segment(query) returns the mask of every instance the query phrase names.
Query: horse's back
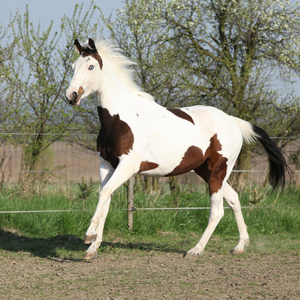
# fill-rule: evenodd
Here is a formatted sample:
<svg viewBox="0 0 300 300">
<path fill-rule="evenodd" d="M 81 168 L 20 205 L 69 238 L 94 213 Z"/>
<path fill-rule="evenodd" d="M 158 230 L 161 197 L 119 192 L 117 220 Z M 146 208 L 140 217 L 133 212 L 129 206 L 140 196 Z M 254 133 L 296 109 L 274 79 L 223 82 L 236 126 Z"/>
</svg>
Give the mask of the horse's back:
<svg viewBox="0 0 300 300">
<path fill-rule="evenodd" d="M 143 166 L 158 166 L 150 170 L 143 171 L 144 174 L 161 176 L 165 175 L 169 176 L 184 173 L 194 169 L 203 163 L 206 159 L 207 150 L 212 146 L 212 141 L 216 141 L 219 145 L 218 152 L 229 159 L 232 155 L 236 159 L 236 152 L 239 152 L 242 142 L 241 134 L 236 124 L 231 117 L 218 109 L 212 107 L 202 106 L 194 106 L 177 109 L 169 109 L 163 108 L 159 109 L 155 112 L 149 109 L 147 115 L 153 117 L 151 125 L 147 122 L 141 123 L 137 134 L 145 144 L 142 145 L 142 161 L 145 162 Z"/>
<path fill-rule="evenodd" d="M 243 141 L 242 135 L 240 130 L 237 124 L 232 117 L 219 109 L 209 106 L 196 105 L 198 106 L 186 107 L 181 109 L 190 114 L 194 121 L 196 126 L 202 131 L 206 130 L 212 136 L 216 135 L 216 137 L 219 141 L 222 147 L 221 153 L 229 158 L 232 154 L 234 155 L 240 151 Z"/>
</svg>

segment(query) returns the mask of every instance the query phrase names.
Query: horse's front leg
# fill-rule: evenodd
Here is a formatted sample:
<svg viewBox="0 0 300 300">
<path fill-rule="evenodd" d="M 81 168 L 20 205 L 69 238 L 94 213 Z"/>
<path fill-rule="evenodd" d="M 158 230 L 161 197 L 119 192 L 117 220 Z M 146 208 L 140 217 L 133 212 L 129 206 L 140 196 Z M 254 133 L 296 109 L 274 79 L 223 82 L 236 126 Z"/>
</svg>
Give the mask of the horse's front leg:
<svg viewBox="0 0 300 300">
<path fill-rule="evenodd" d="M 96 257 L 97 251 L 101 244 L 102 240 L 104 226 L 106 218 L 108 213 L 111 200 L 111 196 L 107 198 L 101 197 L 101 193 L 100 192 L 99 202 L 95 213 L 92 219 L 90 227 L 95 228 L 96 228 L 96 233 L 91 235 L 86 234 L 85 241 L 84 241 L 86 244 L 91 243 L 90 247 L 88 249 L 85 254 L 84 259 L 88 260 Z"/>
<path fill-rule="evenodd" d="M 100 196 L 99 199 L 98 204 L 93 217 L 92 217 L 90 225 L 86 233 L 84 241 L 85 244 L 90 244 L 96 240 L 99 223 L 99 219 L 101 219 L 101 213 L 103 209 L 103 205 L 104 203 L 100 201 Z M 103 159 L 99 156 L 101 161 L 100 164 L 100 175 L 101 189 L 102 189 L 111 177 L 114 171 L 110 164 Z"/>
<path fill-rule="evenodd" d="M 105 222 L 109 209 L 111 198 L 112 193 L 125 182 L 133 175 L 138 172 L 140 164 L 138 160 L 131 156 L 126 156 L 122 157 L 118 166 L 113 173 L 110 178 L 107 182 L 102 188 L 100 192 L 98 205 L 93 218 L 92 219 L 90 228 L 92 230 L 96 230 L 96 234 L 95 238 L 90 246 L 87 250 L 84 259 L 90 259 L 95 257 L 100 246 L 102 241 L 103 231 Z M 91 231 L 88 230 L 89 236 L 92 231 Z"/>
</svg>

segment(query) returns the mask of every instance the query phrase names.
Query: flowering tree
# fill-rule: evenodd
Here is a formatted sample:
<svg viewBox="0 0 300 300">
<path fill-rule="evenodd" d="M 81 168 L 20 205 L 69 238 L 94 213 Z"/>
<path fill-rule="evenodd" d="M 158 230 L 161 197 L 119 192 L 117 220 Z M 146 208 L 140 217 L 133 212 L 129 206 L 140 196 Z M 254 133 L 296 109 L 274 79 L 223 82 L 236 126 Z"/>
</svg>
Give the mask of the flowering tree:
<svg viewBox="0 0 300 300">
<path fill-rule="evenodd" d="M 142 1 L 126 0 L 124 9 L 119 12 L 115 22 L 104 19 L 114 38 L 119 44 L 137 64 L 138 80 L 146 90 L 154 95 L 162 105 L 181 105 L 206 104 L 218 107 L 228 113 L 250 121 L 267 129 L 274 136 L 289 136 L 299 134 L 300 128 L 299 119 L 299 96 L 296 96 L 292 83 L 300 74 L 300 24 L 299 3 L 282 0 L 175 0 Z M 238 168 L 249 169 L 251 148 L 245 147 L 238 161 Z M 279 88 L 281 82 L 286 83 Z"/>
<path fill-rule="evenodd" d="M 300 73 L 300 26 L 299 3 L 293 3 L 283 0 L 211 0 L 190 0 L 186 1 L 171 1 L 165 12 L 166 25 L 172 28 L 172 39 L 182 44 L 182 58 L 188 68 L 198 79 L 197 84 L 191 87 L 198 90 L 203 102 L 219 107 L 229 113 L 250 121 L 259 124 L 276 136 L 287 136 L 299 133 L 299 97 L 295 96 L 293 90 L 283 91 L 277 88 L 279 80 L 291 83 Z M 238 162 L 238 168 L 249 169 L 251 159 L 249 148 L 244 148 Z"/>
<path fill-rule="evenodd" d="M 196 86 L 206 101 L 220 106 L 220 101 L 233 114 L 237 114 L 242 118 L 251 120 L 256 110 L 265 103 L 269 104 L 277 101 L 271 97 L 267 101 L 265 93 L 274 93 L 274 86 L 270 86 L 271 81 L 275 80 L 278 74 L 288 82 L 295 76 L 299 76 L 300 32 L 299 6 L 283 0 L 242 0 L 238 1 L 234 0 L 195 0 L 191 1 L 170 1 L 165 13 L 166 24 L 173 29 L 172 37 L 176 42 L 180 41 L 180 47 L 183 51 L 182 56 L 189 68 L 199 79 Z"/>
<path fill-rule="evenodd" d="M 53 32 L 53 22 L 43 31 L 40 24 L 33 24 L 30 20 L 28 6 L 23 16 L 17 11 L 5 32 L 6 44 L 0 50 L 1 77 L 0 82 L 2 88 L 0 101 L 4 104 L 1 110 L 0 117 L 6 120 L 0 123 L 1 132 L 32 133 L 24 136 L 26 140 L 18 138 L 17 144 L 23 144 L 24 152 L 23 168 L 31 171 L 36 169 L 40 157 L 44 150 L 57 140 L 61 138 L 64 133 L 72 131 L 75 127 L 79 130 L 83 130 L 78 118 L 79 111 L 68 107 L 65 102 L 65 91 L 69 82 L 72 72 L 71 66 L 75 59 L 75 53 L 73 45 L 74 38 L 85 37 L 89 34 L 96 34 L 97 26 L 89 24 L 90 19 L 96 10 L 92 1 L 87 13 L 83 12 L 83 5 L 76 5 L 72 17 L 65 16 L 61 21 L 61 32 Z M 14 49 L 15 55 L 5 56 L 5 60 L 1 60 L 2 54 L 6 48 L 6 53 L 10 53 L 8 49 Z"/>
</svg>

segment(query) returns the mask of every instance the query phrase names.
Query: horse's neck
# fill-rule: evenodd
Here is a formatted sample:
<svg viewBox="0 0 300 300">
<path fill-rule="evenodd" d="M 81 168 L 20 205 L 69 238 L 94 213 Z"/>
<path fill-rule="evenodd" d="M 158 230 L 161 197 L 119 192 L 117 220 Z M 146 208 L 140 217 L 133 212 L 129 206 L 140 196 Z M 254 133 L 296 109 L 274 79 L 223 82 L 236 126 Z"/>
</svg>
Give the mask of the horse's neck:
<svg viewBox="0 0 300 300">
<path fill-rule="evenodd" d="M 110 111 L 116 111 L 119 107 L 120 109 L 120 104 L 126 102 L 129 97 L 130 93 L 128 89 L 124 85 L 112 72 L 107 72 L 103 74 L 102 79 L 101 86 L 100 86 L 97 94 L 98 106 L 100 106 L 109 110 Z"/>
</svg>

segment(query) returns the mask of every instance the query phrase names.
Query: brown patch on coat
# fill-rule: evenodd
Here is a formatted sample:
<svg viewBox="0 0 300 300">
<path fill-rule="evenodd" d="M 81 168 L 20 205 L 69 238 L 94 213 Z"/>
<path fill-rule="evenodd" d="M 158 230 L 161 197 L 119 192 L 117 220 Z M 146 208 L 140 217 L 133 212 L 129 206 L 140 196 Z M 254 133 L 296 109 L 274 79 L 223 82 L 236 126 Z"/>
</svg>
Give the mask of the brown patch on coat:
<svg viewBox="0 0 300 300">
<path fill-rule="evenodd" d="M 100 120 L 101 124 L 101 128 L 99 134 L 97 138 L 97 149 L 100 154 L 100 156 L 111 164 L 113 168 L 117 167 L 119 163 L 119 157 L 124 154 L 128 154 L 133 147 L 134 139 L 133 133 L 127 123 L 121 120 L 118 114 L 114 115 L 110 115 L 109 111 L 105 108 L 98 106 L 98 113 Z"/>
<path fill-rule="evenodd" d="M 146 161 L 142 161 L 140 165 L 139 173 L 140 172 L 142 172 L 155 169 L 156 168 L 159 166 L 157 163 Z"/>
<path fill-rule="evenodd" d="M 219 141 L 216 133 L 210 140 L 210 145 L 205 153 L 205 162 L 194 170 L 196 174 L 200 175 L 209 185 L 210 195 L 217 192 L 221 189 L 224 179 L 227 173 L 227 163 L 228 159 L 224 157 L 218 152 L 223 148 Z"/>
<path fill-rule="evenodd" d="M 189 115 L 185 112 L 180 109 L 174 108 L 167 108 L 167 110 L 171 112 L 178 117 L 179 117 L 188 121 L 192 123 L 193 125 L 194 123 L 194 122 L 191 116 Z"/>
<path fill-rule="evenodd" d="M 102 58 L 100 56 L 96 48 L 95 44 L 93 40 L 89 38 L 89 41 L 88 46 L 84 47 L 82 47 L 77 39 L 75 39 L 74 43 L 77 53 L 83 57 L 91 56 L 98 61 L 100 68 L 100 70 L 102 70 L 103 64 Z"/>
<path fill-rule="evenodd" d="M 88 49 L 88 48 L 86 49 L 80 54 L 84 57 L 90 56 L 97 60 L 99 64 L 100 68 L 101 71 L 103 66 L 103 61 L 98 52 L 93 52 Z"/>
<path fill-rule="evenodd" d="M 179 165 L 171 172 L 166 175 L 167 176 L 174 176 L 189 172 L 189 171 L 193 170 L 199 166 L 204 162 L 204 158 L 203 153 L 201 149 L 195 146 L 192 146 L 187 149 Z"/>
<path fill-rule="evenodd" d="M 201 149 L 195 146 L 189 147 L 185 153 L 179 165 L 171 172 L 165 176 L 173 176 L 182 174 L 194 170 L 196 174 L 200 175 L 205 181 L 209 184 L 210 194 L 216 193 L 222 187 L 223 181 L 226 175 L 227 171 L 227 158 L 223 157 L 219 152 L 222 148 L 220 142 L 217 137 L 216 133 L 210 140 L 210 144 L 206 151 L 204 155 Z"/>
<path fill-rule="evenodd" d="M 82 86 L 80 86 L 78 90 L 78 98 L 79 100 L 84 93 L 84 90 Z"/>
</svg>

